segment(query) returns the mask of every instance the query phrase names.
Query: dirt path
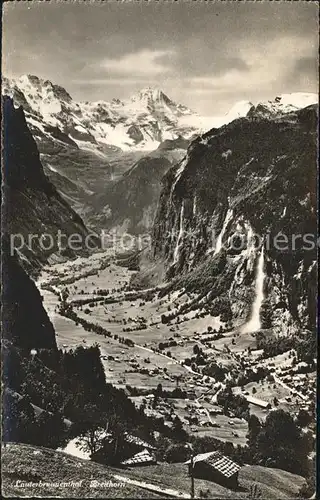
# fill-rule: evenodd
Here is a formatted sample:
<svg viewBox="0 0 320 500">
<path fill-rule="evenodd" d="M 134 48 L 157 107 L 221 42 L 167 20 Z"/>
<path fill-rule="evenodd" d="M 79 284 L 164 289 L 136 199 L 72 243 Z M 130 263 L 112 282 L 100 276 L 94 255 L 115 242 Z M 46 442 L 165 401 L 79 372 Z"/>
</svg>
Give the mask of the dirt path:
<svg viewBox="0 0 320 500">
<path fill-rule="evenodd" d="M 171 362 L 181 366 L 188 371 L 188 372 L 196 375 L 200 376 L 202 375 L 197 372 L 193 371 L 189 366 L 182 364 L 182 362 L 175 359 L 160 352 L 156 352 L 157 355 L 161 356 L 171 361 Z M 136 346 L 141 349 L 145 350 L 154 354 L 155 352 L 151 349 L 136 343 L 135 344 Z"/>
<path fill-rule="evenodd" d="M 199 398 L 195 400 L 195 402 L 199 409 L 203 409 L 205 412 L 207 416 L 208 420 L 212 425 L 213 423 L 213 422 L 210 415 L 208 410 L 204 407 L 203 407 L 199 401 L 200 398 Z"/>
<path fill-rule="evenodd" d="M 286 389 L 300 397 L 301 399 L 306 400 L 309 398 L 295 389 L 289 386 L 279 378 L 278 377 L 277 375 L 273 374 L 274 380 L 277 383 Z"/>
<path fill-rule="evenodd" d="M 190 494 L 185 493 L 174 489 L 168 488 L 164 488 L 147 482 L 130 479 L 124 476 L 118 475 L 112 475 L 116 480 L 120 482 L 124 482 L 153 492 L 159 493 L 164 496 L 171 498 L 178 498 L 189 499 L 191 498 Z"/>
</svg>

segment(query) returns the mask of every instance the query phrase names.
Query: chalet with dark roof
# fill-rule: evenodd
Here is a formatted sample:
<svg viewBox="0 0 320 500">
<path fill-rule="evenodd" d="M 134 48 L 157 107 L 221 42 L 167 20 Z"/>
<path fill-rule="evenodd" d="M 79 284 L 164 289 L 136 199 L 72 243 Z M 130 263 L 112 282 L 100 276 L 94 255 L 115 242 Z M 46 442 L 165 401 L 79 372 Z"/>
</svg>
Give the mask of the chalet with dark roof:
<svg viewBox="0 0 320 500">
<path fill-rule="evenodd" d="M 127 460 L 133 458 L 137 455 L 139 455 L 136 461 L 141 458 L 140 453 L 143 452 L 147 452 L 150 456 L 154 456 L 155 447 L 146 441 L 137 436 L 131 434 L 127 432 L 123 433 L 123 434 L 116 436 L 111 433 L 107 433 L 103 439 L 100 448 L 95 453 L 91 455 L 91 459 L 100 463 L 115 465 L 117 464 L 121 464 Z M 145 457 L 146 459 L 150 462 L 149 458 Z M 128 463 L 123 465 L 129 465 Z"/>
<path fill-rule="evenodd" d="M 229 458 L 223 455 L 218 451 L 211 452 L 197 455 L 193 458 L 193 470 L 191 470 L 191 460 L 189 460 L 185 463 L 189 465 L 189 474 L 193 473 L 193 477 L 209 480 L 215 482 L 232 489 L 236 489 L 238 486 L 238 474 L 241 467 Z"/>
<path fill-rule="evenodd" d="M 154 454 L 148 450 L 146 449 L 145 449 L 140 452 L 136 453 L 133 457 L 127 459 L 121 462 L 121 465 L 125 467 L 145 466 L 150 465 L 157 464 L 156 459 Z"/>
</svg>

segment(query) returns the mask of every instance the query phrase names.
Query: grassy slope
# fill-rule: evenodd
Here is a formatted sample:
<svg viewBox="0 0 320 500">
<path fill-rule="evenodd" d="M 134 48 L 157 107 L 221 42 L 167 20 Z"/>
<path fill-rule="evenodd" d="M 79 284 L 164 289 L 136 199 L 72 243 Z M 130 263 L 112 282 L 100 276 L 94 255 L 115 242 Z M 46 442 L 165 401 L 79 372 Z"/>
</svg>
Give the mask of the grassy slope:
<svg viewBox="0 0 320 500">
<path fill-rule="evenodd" d="M 183 464 L 160 464 L 153 466 L 128 469 L 122 469 L 108 468 L 98 464 L 73 457 L 69 455 L 46 448 L 23 444 L 9 443 L 2 450 L 2 496 L 7 497 L 26 497 L 31 496 L 73 498 L 161 498 L 161 496 L 138 487 L 127 484 L 121 487 L 103 486 L 99 488 L 93 488 L 89 486 L 92 480 L 104 483 L 109 481 L 116 483 L 113 475 L 118 474 L 128 478 L 146 482 L 165 488 L 172 488 L 183 493 L 190 493 L 190 480 L 187 470 L 187 466 Z M 302 477 L 281 470 L 257 466 L 244 466 L 239 472 L 239 491 L 232 491 L 218 484 L 199 479 L 195 479 L 195 490 L 196 496 L 200 496 L 201 491 L 206 491 L 210 498 L 223 499 L 241 498 L 246 499 L 253 484 L 257 485 L 263 499 L 272 500 L 296 498 L 299 490 L 305 481 Z M 36 486 L 40 481 L 50 483 L 77 482 L 82 480 L 81 486 L 46 485 Z M 33 482 L 30 486 L 21 488 L 15 484 L 19 480 L 25 482 Z"/>
<path fill-rule="evenodd" d="M 90 488 L 90 481 L 94 480 L 103 483 L 110 481 L 116 483 L 108 468 L 95 463 L 75 458 L 69 455 L 46 448 L 23 444 L 9 443 L 2 450 L 2 496 L 7 497 L 28 497 L 32 496 L 49 497 L 78 498 L 160 498 L 156 494 L 134 486 L 114 487 Z M 69 487 L 51 485 L 47 486 L 32 486 L 24 488 L 15 486 L 18 480 L 35 483 L 43 482 L 58 483 L 83 480 L 81 487 Z"/>
<path fill-rule="evenodd" d="M 195 496 L 199 498 L 201 490 L 205 491 L 209 490 L 209 498 L 220 499 L 225 498 L 232 499 L 240 498 L 247 499 L 249 494 L 251 485 L 256 484 L 261 492 L 261 498 L 265 500 L 276 500 L 297 497 L 298 491 L 305 482 L 304 478 L 300 476 L 292 474 L 282 470 L 263 467 L 261 466 L 243 466 L 239 473 L 239 491 L 234 491 L 230 490 L 218 484 L 205 480 L 195 479 Z M 159 464 L 147 467 L 127 469 L 124 474 L 129 478 L 141 480 L 155 484 L 160 484 L 165 487 L 170 487 L 182 492 L 190 493 L 190 479 L 186 465 L 180 463 L 178 464 Z M 122 469 L 117 472 L 123 473 Z"/>
</svg>

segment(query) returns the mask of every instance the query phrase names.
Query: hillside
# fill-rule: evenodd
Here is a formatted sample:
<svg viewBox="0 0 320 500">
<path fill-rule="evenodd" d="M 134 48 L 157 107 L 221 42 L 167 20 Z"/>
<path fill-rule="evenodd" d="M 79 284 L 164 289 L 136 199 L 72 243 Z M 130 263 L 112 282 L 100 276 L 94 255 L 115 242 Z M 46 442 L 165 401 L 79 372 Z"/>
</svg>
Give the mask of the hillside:
<svg viewBox="0 0 320 500">
<path fill-rule="evenodd" d="M 161 496 L 141 488 L 127 484 L 116 487 L 118 482 L 106 468 L 98 464 L 75 458 L 71 456 L 51 449 L 16 443 L 8 443 L 2 450 L 2 495 L 7 498 L 38 496 L 47 497 L 78 498 L 123 498 L 161 498 Z M 29 483 L 37 483 L 26 487 L 18 487 L 19 481 Z M 96 481 L 105 485 L 101 487 L 91 487 L 92 481 Z M 48 484 L 39 487 L 40 481 Z M 116 486 L 108 486 L 109 481 Z M 61 483 L 56 485 L 51 483 Z M 79 483 L 74 485 L 71 483 Z"/>
<path fill-rule="evenodd" d="M 5 96 L 3 100 L 4 142 L 6 153 L 4 159 L 3 193 L 4 199 L 3 211 L 4 217 L 4 232 L 15 236 L 11 236 L 20 259 L 26 269 L 34 271 L 50 260 L 51 254 L 56 254 L 56 258 L 74 257 L 78 254 L 88 254 L 83 244 L 78 252 L 64 244 L 66 248 L 59 253 L 59 231 L 66 237 L 76 233 L 84 240 L 89 233 L 80 217 L 61 196 L 44 173 L 36 143 L 28 128 L 23 109 L 14 107 L 13 99 Z"/>
<path fill-rule="evenodd" d="M 103 152 L 114 149 L 130 150 L 135 149 L 148 151 L 156 148 L 162 141 L 175 138 L 182 133 L 186 137 L 198 130 L 211 120 L 202 118 L 183 105 L 174 102 L 159 89 L 153 88 L 146 88 L 124 101 L 114 99 L 110 102 L 101 101 L 95 102 L 76 102 L 64 88 L 51 82 L 32 75 L 24 75 L 17 79 L 3 79 L 3 92 L 11 96 L 25 108 L 28 119 L 39 139 L 49 145 L 56 144 L 57 140 L 69 144 L 69 146 Z"/>
<path fill-rule="evenodd" d="M 179 134 L 185 131 L 185 127 L 180 131 L 177 121 L 181 117 L 193 113 L 183 106 L 174 103 L 161 92 L 150 89 L 133 96 L 125 103 L 115 100 L 109 103 L 76 103 L 64 88 L 30 75 L 14 80 L 4 78 L 2 92 L 12 97 L 16 106 L 22 106 L 28 127 L 37 145 L 44 172 L 63 198 L 83 219 L 87 226 L 95 230 L 121 226 L 130 215 L 132 203 L 119 209 L 119 197 L 109 194 L 121 190 L 121 186 L 114 188 L 118 181 L 123 185 L 127 183 L 128 197 L 135 199 L 136 183 L 133 179 L 133 189 L 131 194 L 131 177 L 122 180 L 122 175 L 133 167 L 140 158 L 154 156 L 162 159 L 159 165 L 169 161 L 171 166 L 182 157 L 189 142 Z M 167 169 L 161 168 L 155 169 L 151 164 L 149 178 L 151 191 L 139 213 L 130 224 L 134 230 L 150 228 L 160 191 L 160 178 Z M 158 150 L 147 155 L 143 152 L 158 148 Z M 122 136 L 123 142 L 119 148 L 118 142 Z M 191 132 L 195 133 L 199 130 L 193 127 Z M 110 208 L 113 215 L 107 218 Z M 137 206 L 142 204 L 137 199 Z M 152 188 L 157 183 L 157 189 Z"/>
<path fill-rule="evenodd" d="M 317 143 L 316 128 L 317 118 L 315 105 L 277 118 L 255 116 L 239 119 L 219 129 L 213 129 L 192 142 L 184 159 L 166 174 L 154 226 L 153 251 L 156 260 L 167 262 L 167 278 L 174 278 L 171 289 L 184 287 L 200 293 L 204 303 L 209 305 L 213 316 L 219 315 L 239 328 L 243 326 L 255 315 L 255 324 L 250 324 L 251 331 L 271 328 L 282 334 L 315 327 L 316 250 L 302 241 L 302 235 L 314 236 L 316 225 L 316 159 Z M 280 232 L 289 240 L 286 249 L 276 239 Z M 258 309 L 262 316 L 260 325 Z"/>
<path fill-rule="evenodd" d="M 81 498 L 163 498 L 170 496 L 164 493 L 169 489 L 173 492 L 172 497 L 188 498 L 190 490 L 190 478 L 187 472 L 187 466 L 183 464 L 160 464 L 148 467 L 129 469 L 117 469 L 107 467 L 46 448 L 16 443 L 8 443 L 2 450 L 2 493 L 4 497 L 15 497 L 39 495 L 46 497 Z M 206 480 L 195 479 L 195 492 L 197 497 L 221 499 L 230 499 L 234 498 L 245 499 L 250 498 L 250 488 L 255 485 L 262 498 L 267 498 L 271 500 L 297 498 L 300 489 L 305 484 L 305 480 L 301 477 L 284 471 L 257 466 L 245 466 L 240 470 L 239 491 L 231 491 L 224 487 Z M 103 484 L 99 487 L 90 486 L 94 481 Z M 27 487 L 18 486 L 19 482 L 29 483 Z M 40 482 L 52 484 L 39 486 Z M 150 490 L 153 486 L 155 491 Z M 134 484 L 129 483 L 136 480 Z"/>
<path fill-rule="evenodd" d="M 34 348 L 57 349 L 54 328 L 43 306 L 40 292 L 33 281 L 19 264 L 16 256 L 10 256 L 9 246 L 8 242 L 2 240 L 2 309 L 3 339 L 7 340 L 29 352 Z M 10 370 L 10 362 L 6 368 Z"/>
<path fill-rule="evenodd" d="M 151 230 L 161 189 L 161 180 L 164 175 L 172 165 L 170 161 L 163 156 L 157 157 L 148 156 L 142 158 L 127 171 L 123 175 L 119 180 L 106 186 L 104 194 L 100 196 L 99 200 L 94 203 L 97 206 L 103 207 L 102 213 L 98 219 L 104 228 L 118 228 L 118 230 L 136 234 Z M 98 212 L 98 208 L 94 208 L 94 212 Z"/>
</svg>

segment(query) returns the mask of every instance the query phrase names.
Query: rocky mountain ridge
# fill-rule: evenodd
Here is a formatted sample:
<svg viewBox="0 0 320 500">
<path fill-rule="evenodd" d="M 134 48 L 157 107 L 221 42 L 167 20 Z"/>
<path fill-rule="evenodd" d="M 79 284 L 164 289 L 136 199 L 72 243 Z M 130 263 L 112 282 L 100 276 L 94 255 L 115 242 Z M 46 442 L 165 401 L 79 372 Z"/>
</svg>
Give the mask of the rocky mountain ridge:
<svg viewBox="0 0 320 500">
<path fill-rule="evenodd" d="M 28 127 L 22 107 L 15 108 L 13 101 L 10 97 L 4 96 L 3 101 L 3 142 L 5 149 L 3 175 L 3 230 L 9 239 L 24 267 L 30 272 L 34 272 L 44 264 L 56 259 L 72 258 L 79 254 L 83 255 L 87 252 L 84 245 L 79 248 L 79 253 L 66 245 L 65 241 L 71 234 L 77 234 L 84 240 L 89 233 L 80 217 L 61 196 L 45 174 L 41 163 L 37 145 Z M 59 231 L 64 237 L 63 244 L 66 248 L 59 250 Z"/>
<path fill-rule="evenodd" d="M 153 251 L 156 260 L 166 262 L 168 279 L 172 279 L 176 286 L 199 291 L 203 302 L 210 303 L 213 315 L 221 314 L 239 328 L 246 329 L 245 325 L 254 330 L 273 328 L 279 334 L 287 335 L 301 328 L 310 329 L 315 328 L 316 302 L 316 248 L 305 250 L 301 237 L 297 237 L 294 249 L 291 244 L 297 235 L 316 234 L 316 179 L 317 121 L 316 106 L 309 106 L 300 110 L 271 118 L 268 114 L 250 114 L 218 129 L 213 129 L 192 142 L 184 159 L 166 174 L 155 221 Z M 274 245 L 274 239 L 278 233 L 284 233 L 288 239 L 288 246 L 282 250 Z M 258 288 L 261 294 L 258 315 L 254 305 Z M 250 322 L 255 314 L 257 320 L 254 325 Z M 261 238 L 255 244 L 255 237 Z"/>
<path fill-rule="evenodd" d="M 148 87 L 125 100 L 114 99 L 110 102 L 103 101 L 91 102 L 76 102 L 63 87 L 33 75 L 24 75 L 15 79 L 2 78 L 3 93 L 11 96 L 20 105 L 24 107 L 28 123 L 40 147 L 53 147 L 58 142 L 67 144 L 71 147 L 92 150 L 99 154 L 114 148 L 125 150 L 154 150 L 162 141 L 175 139 L 180 136 L 189 139 L 194 135 L 215 127 L 219 127 L 239 117 L 256 112 L 277 114 L 294 110 L 316 102 L 317 98 L 315 94 L 286 94 L 266 103 L 261 103 L 255 106 L 250 101 L 240 101 L 224 116 L 200 116 L 185 106 L 175 103 L 159 89 Z"/>
<path fill-rule="evenodd" d="M 2 311 L 3 339 L 10 342 L 14 345 L 26 350 L 30 352 L 31 349 L 52 349 L 57 350 L 57 347 L 54 328 L 43 306 L 41 296 L 37 287 L 33 281 L 19 264 L 17 256 L 11 254 L 9 241 L 2 240 Z"/>
<path fill-rule="evenodd" d="M 27 124 L 37 145 L 45 174 L 56 187 L 63 198 L 83 219 L 88 227 L 94 230 L 107 229 L 116 229 L 121 231 L 126 228 L 135 233 L 149 231 L 152 225 L 160 191 L 162 175 L 176 162 L 180 161 L 189 143 L 204 131 L 219 127 L 242 116 L 261 117 L 278 116 L 316 101 L 314 94 L 297 93 L 280 96 L 274 100 L 254 106 L 250 101 L 240 101 L 224 116 L 203 117 L 180 104 L 175 103 L 159 89 L 147 87 L 126 100 L 114 99 L 110 102 L 76 102 L 64 88 L 32 75 L 25 75 L 17 79 L 3 79 L 2 91 L 13 97 L 15 104 L 23 107 Z M 123 191 L 123 185 L 127 194 L 125 198 L 131 199 L 131 208 L 120 205 L 120 199 L 112 193 Z M 145 191 L 137 189 L 139 173 L 144 184 L 150 165 L 148 195 L 144 197 Z M 143 158 L 149 158 L 150 162 L 143 161 L 138 169 L 132 168 Z M 161 168 L 155 172 L 155 165 Z M 163 159 L 156 162 L 155 157 Z"/>
<path fill-rule="evenodd" d="M 88 210 L 87 217 L 88 223 L 104 229 L 115 230 L 120 234 L 124 232 L 137 235 L 151 232 L 162 186 L 162 179 L 166 172 L 184 156 L 189 142 L 180 137 L 174 140 L 166 140 L 154 151 L 144 155 L 118 178 L 108 183 L 101 194 L 94 196 L 91 201 L 92 208 Z"/>
<path fill-rule="evenodd" d="M 136 149 L 149 151 L 155 149 L 163 140 L 175 138 L 182 134 L 188 136 L 199 130 L 188 122 L 188 118 L 181 126 L 179 122 L 180 118 L 193 117 L 198 116 L 186 107 L 175 103 L 170 99 L 159 89 L 146 88 L 124 101 L 115 98 L 110 102 L 101 101 L 93 102 L 75 102 L 64 88 L 32 75 L 24 75 L 17 79 L 3 79 L 3 92 L 11 96 L 25 109 L 27 118 L 36 136 L 43 141 L 48 141 L 52 138 L 64 142 L 68 142 L 70 146 L 94 150 L 98 152 L 114 147 L 125 150 Z"/>
<path fill-rule="evenodd" d="M 103 196 L 99 201 L 99 205 L 104 207 L 102 215 L 106 216 L 103 224 L 105 228 L 116 228 L 119 233 L 124 232 L 135 234 L 142 234 L 152 229 L 154 218 L 161 189 L 161 180 L 163 176 L 169 169 L 172 165 L 168 159 L 162 156 L 158 157 L 147 156 L 142 158 L 135 164 L 116 182 L 108 185 Z"/>
</svg>

